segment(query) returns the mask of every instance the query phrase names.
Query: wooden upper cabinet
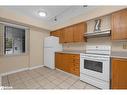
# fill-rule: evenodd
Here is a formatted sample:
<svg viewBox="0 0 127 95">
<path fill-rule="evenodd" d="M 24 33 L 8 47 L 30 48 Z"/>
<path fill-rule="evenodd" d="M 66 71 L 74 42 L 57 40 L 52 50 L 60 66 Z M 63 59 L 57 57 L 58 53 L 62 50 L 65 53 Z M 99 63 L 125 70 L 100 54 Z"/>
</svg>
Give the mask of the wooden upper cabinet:
<svg viewBox="0 0 127 95">
<path fill-rule="evenodd" d="M 77 24 L 73 26 L 74 30 L 73 31 L 73 41 L 76 42 L 82 42 L 86 41 L 86 37 L 85 39 L 84 34 L 87 30 L 87 24 L 84 22 Z"/>
<path fill-rule="evenodd" d="M 69 27 L 64 28 L 62 32 L 63 42 L 64 43 L 68 43 L 73 42 L 73 26 L 69 26 Z"/>
<path fill-rule="evenodd" d="M 50 36 L 53 36 L 60 37 L 60 32 L 61 31 L 58 30 L 50 32 Z"/>
<path fill-rule="evenodd" d="M 59 30 L 58 30 L 50 32 L 50 36 L 54 36 L 59 37 L 59 42 L 62 43 L 63 43 L 62 39 L 63 41 L 62 34 L 62 29 L 61 29 Z"/>
<path fill-rule="evenodd" d="M 127 59 L 113 58 L 112 59 L 112 75 L 111 88 L 114 89 L 127 89 Z"/>
<path fill-rule="evenodd" d="M 55 36 L 60 38 L 60 43 L 67 43 L 78 42 L 82 42 L 86 41 L 86 37 L 85 39 L 84 34 L 87 30 L 87 24 L 85 22 L 81 22 L 83 23 L 80 23 L 66 27 L 55 31 L 50 32 L 50 36 Z"/>
<path fill-rule="evenodd" d="M 112 40 L 123 40 L 127 39 L 127 9 L 125 9 L 120 11 L 119 11 L 112 14 Z"/>
</svg>

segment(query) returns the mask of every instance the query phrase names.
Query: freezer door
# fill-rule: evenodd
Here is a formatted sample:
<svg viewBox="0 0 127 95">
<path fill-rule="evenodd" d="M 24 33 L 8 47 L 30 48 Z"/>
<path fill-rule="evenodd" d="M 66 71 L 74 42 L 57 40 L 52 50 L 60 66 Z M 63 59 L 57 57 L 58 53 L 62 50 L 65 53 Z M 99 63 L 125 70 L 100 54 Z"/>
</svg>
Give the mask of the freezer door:
<svg viewBox="0 0 127 95">
<path fill-rule="evenodd" d="M 44 47 L 54 47 L 59 45 L 59 38 L 57 37 L 50 36 L 52 37 L 46 37 L 44 40 Z"/>
<path fill-rule="evenodd" d="M 55 53 L 53 48 L 44 48 L 44 66 L 49 67 L 47 68 L 55 69 L 55 61 L 54 63 L 55 60 L 54 55 L 55 57 Z"/>
</svg>

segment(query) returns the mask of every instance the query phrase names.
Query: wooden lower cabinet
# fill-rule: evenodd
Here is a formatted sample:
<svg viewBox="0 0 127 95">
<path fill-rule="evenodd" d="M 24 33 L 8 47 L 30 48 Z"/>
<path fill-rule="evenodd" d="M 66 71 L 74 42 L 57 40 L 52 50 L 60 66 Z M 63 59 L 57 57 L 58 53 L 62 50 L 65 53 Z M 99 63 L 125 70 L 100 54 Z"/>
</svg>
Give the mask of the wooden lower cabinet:
<svg viewBox="0 0 127 95">
<path fill-rule="evenodd" d="M 62 64 L 61 59 L 62 61 L 62 53 L 55 53 L 55 67 L 62 70 L 62 66 L 63 68 Z"/>
<path fill-rule="evenodd" d="M 112 75 L 111 88 L 114 89 L 127 89 L 127 59 L 116 58 L 112 58 Z"/>
<path fill-rule="evenodd" d="M 55 67 L 64 71 L 75 75 L 80 76 L 80 55 L 78 54 L 74 54 L 60 53 L 56 53 L 55 56 Z"/>
</svg>

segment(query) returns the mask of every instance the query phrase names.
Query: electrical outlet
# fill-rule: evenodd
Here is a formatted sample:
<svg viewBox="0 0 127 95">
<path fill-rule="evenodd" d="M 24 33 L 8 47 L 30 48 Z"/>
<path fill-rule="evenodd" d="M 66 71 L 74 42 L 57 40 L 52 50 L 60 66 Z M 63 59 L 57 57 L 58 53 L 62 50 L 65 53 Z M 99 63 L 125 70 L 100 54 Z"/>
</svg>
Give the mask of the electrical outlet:
<svg viewBox="0 0 127 95">
<path fill-rule="evenodd" d="M 124 43 L 123 45 L 123 49 L 127 49 L 127 43 Z"/>
</svg>

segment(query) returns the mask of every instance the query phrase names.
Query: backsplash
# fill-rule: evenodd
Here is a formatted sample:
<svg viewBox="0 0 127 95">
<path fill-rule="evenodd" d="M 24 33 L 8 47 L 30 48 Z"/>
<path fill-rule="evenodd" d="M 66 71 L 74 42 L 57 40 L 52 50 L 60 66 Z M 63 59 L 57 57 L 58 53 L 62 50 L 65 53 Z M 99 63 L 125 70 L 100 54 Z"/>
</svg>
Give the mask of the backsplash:
<svg viewBox="0 0 127 95">
<path fill-rule="evenodd" d="M 75 50 L 73 51 L 81 50 L 85 50 L 85 43 L 83 42 L 79 42 L 81 43 L 69 43 L 63 44 L 63 50 L 67 51 L 65 50 L 69 51 L 70 49 L 70 51 Z"/>
<path fill-rule="evenodd" d="M 99 38 L 91 38 L 86 41 L 88 42 L 74 43 L 69 43 L 63 44 L 63 49 L 66 50 L 70 51 L 69 50 L 71 51 L 73 50 L 77 51 L 81 50 L 85 50 L 85 45 L 111 45 L 112 47 L 112 51 L 123 51 L 127 52 L 127 49 L 124 49 L 123 46 L 124 44 L 124 47 L 127 47 L 127 41 L 112 41 L 111 42 L 110 37 L 101 37 Z"/>
<path fill-rule="evenodd" d="M 127 41 L 112 41 L 112 51 L 123 51 L 127 52 Z"/>
</svg>

